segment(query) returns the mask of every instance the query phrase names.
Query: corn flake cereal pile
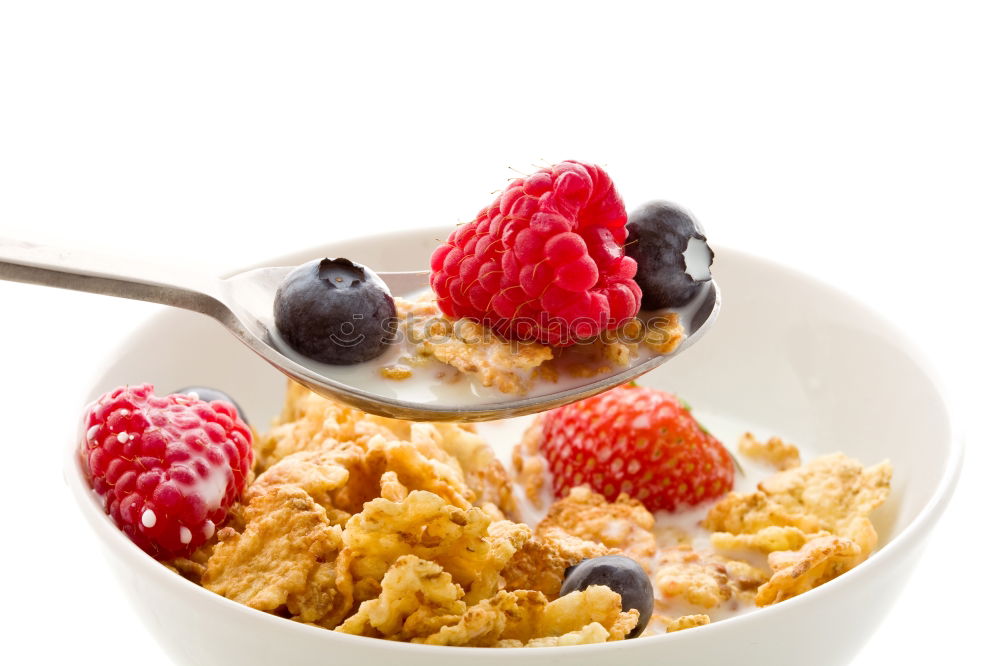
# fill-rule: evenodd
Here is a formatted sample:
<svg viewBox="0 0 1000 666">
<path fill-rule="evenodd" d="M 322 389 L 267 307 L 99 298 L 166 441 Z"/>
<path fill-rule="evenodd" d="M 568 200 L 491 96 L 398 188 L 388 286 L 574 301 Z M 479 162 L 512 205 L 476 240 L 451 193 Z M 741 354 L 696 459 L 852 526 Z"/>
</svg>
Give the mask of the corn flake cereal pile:
<svg viewBox="0 0 1000 666">
<path fill-rule="evenodd" d="M 279 424 L 256 443 L 256 476 L 217 538 L 187 559 L 169 562 L 175 570 L 214 592 L 259 610 L 345 633 L 428 644 L 507 647 L 582 644 L 622 639 L 638 623 L 637 611 L 622 612 L 620 595 L 601 585 L 559 598 L 515 581 L 529 579 L 536 563 L 545 563 L 557 585 L 565 568 L 592 554 L 598 546 L 575 539 L 539 539 L 528 526 L 508 519 L 518 515 L 507 474 L 486 443 L 469 429 L 449 424 L 416 424 L 375 417 L 326 400 L 292 384 Z"/>
<path fill-rule="evenodd" d="M 534 529 L 519 521 L 514 483 L 536 504 L 542 503 L 544 464 L 539 463 L 531 428 L 515 455 L 517 481 L 513 483 L 490 447 L 470 426 L 405 422 L 373 416 L 330 401 L 291 384 L 283 411 L 271 431 L 255 441 L 255 477 L 215 538 L 187 558 L 167 562 L 178 573 L 220 595 L 264 612 L 348 634 L 437 645 L 511 647 L 573 645 L 621 640 L 638 624 L 638 610 L 623 611 L 619 594 L 602 585 L 559 596 L 566 569 L 586 559 L 609 554 L 626 554 L 646 568 L 657 594 L 656 611 L 644 635 L 697 627 L 724 616 L 722 608 L 765 606 L 805 592 L 856 566 L 874 550 L 878 539 L 869 516 L 888 496 L 891 469 L 887 462 L 867 468 L 839 453 L 800 464 L 798 449 L 775 438 L 763 443 L 746 434 L 738 446 L 741 455 L 771 465 L 777 471 L 750 493 L 731 493 L 701 512 L 699 526 L 670 526 L 625 495 L 612 502 L 582 486 L 552 504 Z"/>
</svg>

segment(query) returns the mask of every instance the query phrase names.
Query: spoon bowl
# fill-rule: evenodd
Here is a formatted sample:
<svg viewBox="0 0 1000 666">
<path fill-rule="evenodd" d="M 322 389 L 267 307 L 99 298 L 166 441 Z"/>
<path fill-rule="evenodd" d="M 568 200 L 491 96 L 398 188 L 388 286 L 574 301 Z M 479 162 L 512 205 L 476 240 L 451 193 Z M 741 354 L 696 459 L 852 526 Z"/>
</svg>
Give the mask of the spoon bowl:
<svg viewBox="0 0 1000 666">
<path fill-rule="evenodd" d="M 535 413 L 585 398 L 629 381 L 665 363 L 694 344 L 716 320 L 721 302 L 718 287 L 713 280 L 706 282 L 697 298 L 679 312 L 686 336 L 673 352 L 638 360 L 627 367 L 569 387 L 555 385 L 548 391 L 534 391 L 526 395 L 495 394 L 486 400 L 449 402 L 413 400 L 374 390 L 343 377 L 339 366 L 318 366 L 286 347 L 273 324 L 273 299 L 278 287 L 294 266 L 255 268 L 223 278 L 189 274 L 175 268 L 157 267 L 144 263 L 0 238 L 0 279 L 43 285 L 159 303 L 192 310 L 214 318 L 227 328 L 235 337 L 285 375 L 317 393 L 377 415 L 414 421 L 485 421 Z M 429 271 L 378 273 L 393 295 L 411 294 L 428 287 Z"/>
</svg>

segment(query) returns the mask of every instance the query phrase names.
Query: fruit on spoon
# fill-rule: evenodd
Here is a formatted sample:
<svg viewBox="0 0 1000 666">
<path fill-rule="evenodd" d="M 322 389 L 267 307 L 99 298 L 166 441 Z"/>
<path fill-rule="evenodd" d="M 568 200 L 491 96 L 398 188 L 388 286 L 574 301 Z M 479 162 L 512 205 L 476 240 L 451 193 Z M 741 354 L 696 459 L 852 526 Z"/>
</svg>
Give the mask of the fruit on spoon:
<svg viewBox="0 0 1000 666">
<path fill-rule="evenodd" d="M 350 365 L 370 360 L 380 355 L 389 345 L 397 325 L 395 303 L 385 283 L 370 268 L 343 258 L 331 259 L 326 258 L 307 263 L 290 272 L 278 287 L 274 301 L 274 323 L 283 339 L 296 351 L 316 361 L 338 365 Z"/>
<path fill-rule="evenodd" d="M 624 253 L 626 213 L 621 199 L 607 172 L 595 165 L 568 160 L 511 182 L 492 204 L 481 211 L 475 220 L 456 229 L 431 257 L 432 285 L 442 312 L 451 318 L 467 317 L 485 324 L 507 337 L 562 347 L 618 327 L 637 313 L 642 293 L 633 279 L 637 264 Z"/>
<path fill-rule="evenodd" d="M 652 201 L 630 213 L 628 223 L 629 241 L 625 252 L 636 261 L 638 268 L 635 279 L 642 291 L 642 308 L 646 310 L 681 307 L 693 300 L 703 284 L 711 280 L 710 268 L 714 255 L 706 240 L 705 232 L 699 223 L 679 206 L 663 201 Z"/>
</svg>

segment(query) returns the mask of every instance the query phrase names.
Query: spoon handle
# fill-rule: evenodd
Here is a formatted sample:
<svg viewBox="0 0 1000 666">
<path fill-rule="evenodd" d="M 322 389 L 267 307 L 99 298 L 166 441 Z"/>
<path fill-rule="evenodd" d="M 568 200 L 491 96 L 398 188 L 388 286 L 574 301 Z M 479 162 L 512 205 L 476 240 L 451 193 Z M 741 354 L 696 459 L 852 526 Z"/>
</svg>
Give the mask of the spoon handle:
<svg viewBox="0 0 1000 666">
<path fill-rule="evenodd" d="M 187 273 L 182 269 L 154 265 L 147 262 L 126 257 L 110 257 L 91 252 L 50 246 L 0 237 L 0 279 L 4 280 L 55 287 L 157 303 L 183 308 L 215 316 L 219 315 L 225 307 L 217 297 L 217 280 Z"/>
</svg>

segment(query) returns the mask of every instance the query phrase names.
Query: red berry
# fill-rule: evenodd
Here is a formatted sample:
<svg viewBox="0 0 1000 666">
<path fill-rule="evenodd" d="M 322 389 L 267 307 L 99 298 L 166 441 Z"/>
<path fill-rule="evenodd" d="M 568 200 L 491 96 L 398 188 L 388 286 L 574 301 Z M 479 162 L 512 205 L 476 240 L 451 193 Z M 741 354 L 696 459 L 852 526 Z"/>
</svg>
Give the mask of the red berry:
<svg viewBox="0 0 1000 666">
<path fill-rule="evenodd" d="M 96 400 L 85 413 L 85 432 L 81 448 L 83 464 L 93 489 L 102 499 L 105 509 L 122 531 L 144 550 L 158 559 L 187 555 L 211 537 L 241 493 L 252 462 L 251 433 L 232 404 L 223 401 L 203 402 L 191 394 L 156 397 L 150 384 L 120 387 Z"/>
<path fill-rule="evenodd" d="M 662 391 L 630 385 L 547 412 L 543 417 L 541 451 L 548 462 L 556 497 L 564 496 L 574 486 L 587 485 L 611 501 L 624 493 L 643 502 L 650 511 L 663 510 L 671 511 L 721 496 L 733 487 L 734 467 L 732 458 L 721 443 L 701 427 L 688 410 L 675 396 Z"/>
<path fill-rule="evenodd" d="M 642 294 L 634 281 L 635 263 L 624 257 L 626 210 L 609 176 L 598 166 L 568 160 L 513 182 L 474 220 L 455 230 L 433 254 L 431 284 L 443 314 L 453 317 L 468 317 L 492 327 L 506 335 L 561 346 L 594 336 L 603 330 L 616 328 L 637 313 Z"/>
</svg>

